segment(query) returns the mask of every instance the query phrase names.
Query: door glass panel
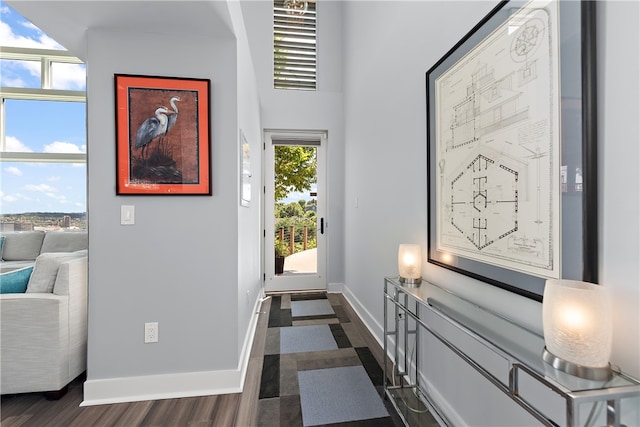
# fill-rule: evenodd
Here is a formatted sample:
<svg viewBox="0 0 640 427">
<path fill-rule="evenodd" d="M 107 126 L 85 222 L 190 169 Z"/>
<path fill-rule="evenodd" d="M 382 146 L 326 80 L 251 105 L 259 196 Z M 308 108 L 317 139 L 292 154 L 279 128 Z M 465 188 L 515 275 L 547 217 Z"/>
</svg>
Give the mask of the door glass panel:
<svg viewBox="0 0 640 427">
<path fill-rule="evenodd" d="M 276 276 L 291 276 L 318 273 L 317 239 L 317 147 L 313 146 L 289 145 L 274 145 L 274 222 L 275 272 Z"/>
</svg>

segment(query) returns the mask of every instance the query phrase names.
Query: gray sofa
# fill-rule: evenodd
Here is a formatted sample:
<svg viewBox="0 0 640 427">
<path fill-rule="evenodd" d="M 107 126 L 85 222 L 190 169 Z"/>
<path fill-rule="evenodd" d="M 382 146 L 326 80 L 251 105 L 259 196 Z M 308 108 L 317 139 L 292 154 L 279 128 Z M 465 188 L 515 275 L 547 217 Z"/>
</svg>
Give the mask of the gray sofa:
<svg viewBox="0 0 640 427">
<path fill-rule="evenodd" d="M 86 370 L 87 316 L 87 232 L 27 231 L 0 234 L 4 239 L 0 267 L 3 273 L 24 267 L 33 266 L 26 292 L 0 294 L 0 394 L 8 394 L 30 392 L 64 392 L 68 383 Z"/>
</svg>

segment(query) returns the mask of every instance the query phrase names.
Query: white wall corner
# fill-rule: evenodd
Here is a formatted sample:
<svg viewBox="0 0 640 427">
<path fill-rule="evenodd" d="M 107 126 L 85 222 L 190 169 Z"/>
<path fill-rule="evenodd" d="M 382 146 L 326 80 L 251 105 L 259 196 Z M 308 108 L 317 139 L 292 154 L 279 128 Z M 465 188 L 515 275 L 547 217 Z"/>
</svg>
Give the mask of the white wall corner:
<svg viewBox="0 0 640 427">
<path fill-rule="evenodd" d="M 349 287 L 345 284 L 342 292 L 345 298 L 349 303 L 372 335 L 381 347 L 383 347 L 383 343 L 382 339 L 384 331 L 382 326 L 375 318 L 356 297 Z"/>
<path fill-rule="evenodd" d="M 329 283 L 327 287 L 327 292 L 330 293 L 343 293 L 345 285 L 344 283 Z"/>
</svg>

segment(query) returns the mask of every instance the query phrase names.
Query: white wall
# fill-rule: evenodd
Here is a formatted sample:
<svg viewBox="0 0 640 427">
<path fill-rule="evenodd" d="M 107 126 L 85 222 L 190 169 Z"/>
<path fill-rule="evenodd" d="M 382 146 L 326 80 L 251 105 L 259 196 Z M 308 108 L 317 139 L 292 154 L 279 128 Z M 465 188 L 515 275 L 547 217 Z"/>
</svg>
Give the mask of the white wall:
<svg viewBox="0 0 640 427">
<path fill-rule="evenodd" d="M 425 72 L 498 3 L 493 1 L 357 2 L 344 2 L 344 59 L 345 171 L 345 292 L 378 337 L 382 337 L 382 277 L 397 274 L 396 258 L 398 243 L 420 243 L 426 252 L 427 229 Z M 600 178 L 599 224 L 601 239 L 600 265 L 601 283 L 613 290 L 615 302 L 615 342 L 612 362 L 636 377 L 640 376 L 638 327 L 640 294 L 638 273 L 640 218 L 638 214 L 638 87 L 638 51 L 625 48 L 630 40 L 638 40 L 638 4 L 634 2 L 598 2 L 599 76 L 599 136 Z M 473 425 L 530 425 L 533 420 L 489 387 L 484 380 L 471 373 L 448 352 L 436 346 L 427 356 L 434 369 L 425 373 L 458 422 Z M 541 330 L 541 304 L 427 263 L 423 269 L 423 277 L 513 317 L 534 330 Z"/>
<path fill-rule="evenodd" d="M 328 160 L 327 190 L 328 202 L 327 229 L 327 269 L 328 283 L 344 283 L 343 223 L 344 177 L 344 144 L 343 133 L 342 66 L 341 55 L 342 25 L 341 2 L 318 2 L 318 91 L 273 90 L 273 17 L 272 1 L 243 1 L 241 5 L 244 13 L 247 33 L 255 66 L 262 109 L 262 129 L 328 130 L 327 154 Z"/>
<path fill-rule="evenodd" d="M 640 82 L 638 71 L 640 67 L 639 50 L 635 48 L 628 49 L 627 40 L 634 40 L 636 47 L 640 37 L 640 3 L 623 1 L 597 2 L 597 32 L 604 35 L 597 38 L 598 71 L 598 93 L 599 193 L 600 283 L 613 289 L 614 321 L 614 340 L 612 361 L 636 377 L 640 377 L 640 170 L 637 165 L 640 158 Z"/>
<path fill-rule="evenodd" d="M 238 166 L 236 47 L 232 36 L 226 39 L 90 30 L 88 34 L 88 140 L 89 222 L 90 226 L 88 386 L 100 385 L 102 379 L 123 380 L 123 386 L 129 377 L 236 369 L 238 358 L 237 286 L 238 278 L 238 194 L 237 190 Z M 113 73 L 126 73 L 211 79 L 212 196 L 115 196 L 115 151 L 113 81 Z M 159 343 L 143 344 L 143 324 L 151 321 L 159 321 Z M 136 225 L 122 227 L 119 222 L 120 207 L 123 203 L 136 207 Z M 111 393 L 126 395 L 129 391 L 125 389 Z M 97 393 L 85 399 L 97 399 L 103 395 Z"/>
<path fill-rule="evenodd" d="M 248 351 L 254 335 L 246 333 L 254 331 L 250 324 L 254 314 L 256 301 L 262 297 L 261 252 L 262 239 L 261 226 L 261 187 L 262 165 L 261 159 L 262 147 L 261 141 L 262 137 L 261 129 L 260 104 L 254 65 L 251 55 L 240 4 L 231 2 L 229 5 L 236 36 L 238 85 L 237 89 L 238 107 L 238 134 L 236 140 L 238 195 L 237 193 L 238 220 L 238 350 L 241 355 L 244 346 Z M 240 206 L 240 190 L 241 160 L 239 134 L 241 129 L 250 146 L 251 160 L 251 202 L 248 207 Z"/>
</svg>

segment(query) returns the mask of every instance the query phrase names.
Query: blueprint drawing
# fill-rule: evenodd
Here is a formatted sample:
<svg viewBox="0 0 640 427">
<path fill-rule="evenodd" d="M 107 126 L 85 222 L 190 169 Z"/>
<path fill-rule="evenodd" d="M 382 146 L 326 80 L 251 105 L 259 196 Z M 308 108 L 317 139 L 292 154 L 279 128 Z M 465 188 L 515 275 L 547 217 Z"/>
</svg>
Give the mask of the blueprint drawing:
<svg viewBox="0 0 640 427">
<path fill-rule="evenodd" d="M 438 251 L 537 276 L 560 278 L 560 163 L 558 2 L 528 2 L 435 80 L 437 247 Z"/>
</svg>

